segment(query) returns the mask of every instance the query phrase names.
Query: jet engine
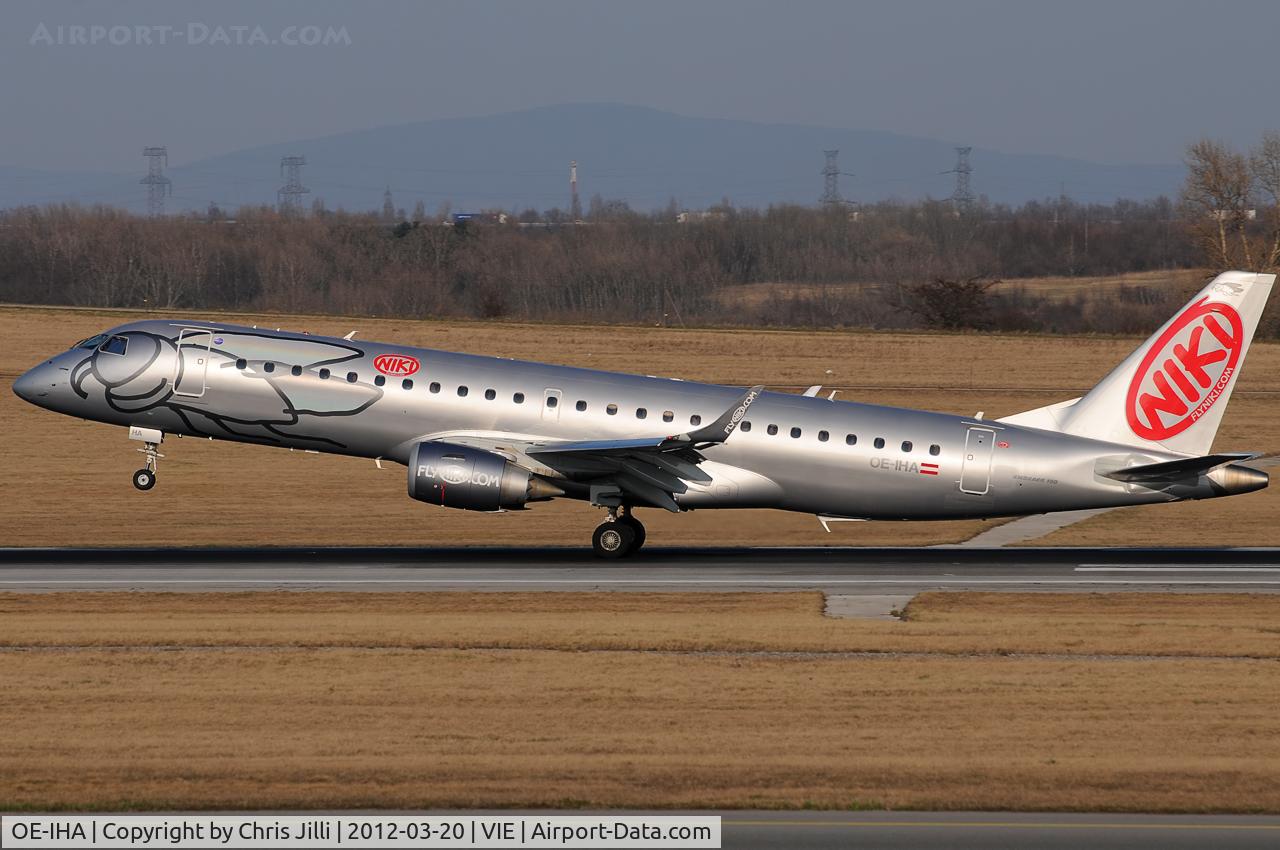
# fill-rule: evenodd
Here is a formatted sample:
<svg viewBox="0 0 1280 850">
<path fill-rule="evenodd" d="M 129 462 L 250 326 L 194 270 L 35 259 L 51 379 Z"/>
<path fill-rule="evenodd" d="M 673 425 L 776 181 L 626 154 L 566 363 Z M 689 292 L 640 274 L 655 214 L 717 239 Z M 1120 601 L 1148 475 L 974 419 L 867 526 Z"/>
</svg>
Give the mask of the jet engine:
<svg viewBox="0 0 1280 850">
<path fill-rule="evenodd" d="M 415 445 L 411 453 L 408 471 L 408 494 L 414 499 L 448 507 L 480 511 L 496 511 L 504 509 L 520 509 L 529 501 L 547 500 L 564 492 L 520 466 L 495 453 L 443 442 L 422 442 Z"/>
</svg>

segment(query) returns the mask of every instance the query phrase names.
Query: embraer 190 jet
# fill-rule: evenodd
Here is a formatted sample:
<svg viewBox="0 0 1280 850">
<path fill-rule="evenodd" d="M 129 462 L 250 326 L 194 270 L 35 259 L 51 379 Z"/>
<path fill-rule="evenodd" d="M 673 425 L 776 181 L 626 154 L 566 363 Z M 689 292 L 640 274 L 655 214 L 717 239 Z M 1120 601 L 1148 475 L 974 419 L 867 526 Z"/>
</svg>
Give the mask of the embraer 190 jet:
<svg viewBox="0 0 1280 850">
<path fill-rule="evenodd" d="M 1215 278 L 1166 324 L 1084 396 L 997 420 L 932 413 L 746 388 L 720 386 L 183 319 L 133 321 L 86 340 L 24 373 L 13 385 L 18 397 L 55 412 L 128 428 L 130 438 L 143 442 L 147 465 L 133 474 L 135 488 L 152 489 L 163 435 L 176 434 L 389 460 L 407 465 L 409 496 L 442 507 L 497 512 L 559 497 L 587 500 L 609 514 L 592 536 L 595 553 L 613 559 L 638 550 L 646 536 L 634 509 L 770 508 L 813 513 L 823 520 L 931 520 L 993 517 L 1219 497 L 1265 488 L 1267 474 L 1239 464 L 1256 454 L 1210 451 L 1275 276 L 1231 271 Z"/>
</svg>

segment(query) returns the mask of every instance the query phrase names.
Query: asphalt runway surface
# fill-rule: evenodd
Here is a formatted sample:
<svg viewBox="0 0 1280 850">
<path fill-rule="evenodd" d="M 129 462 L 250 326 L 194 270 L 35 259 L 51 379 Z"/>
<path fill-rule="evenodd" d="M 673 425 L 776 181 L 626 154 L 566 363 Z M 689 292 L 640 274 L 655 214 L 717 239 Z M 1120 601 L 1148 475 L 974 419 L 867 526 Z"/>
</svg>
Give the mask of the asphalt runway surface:
<svg viewBox="0 0 1280 850">
<path fill-rule="evenodd" d="M 600 561 L 583 548 L 385 548 L 51 549 L 0 549 L 0 591 L 98 590 L 297 590 L 678 591 L 746 591 L 814 589 L 841 595 L 912 594 L 929 589 L 1035 591 L 1203 591 L 1280 592 L 1280 549 L 1228 549 L 718 548 L 652 548 L 623 561 Z"/>
</svg>

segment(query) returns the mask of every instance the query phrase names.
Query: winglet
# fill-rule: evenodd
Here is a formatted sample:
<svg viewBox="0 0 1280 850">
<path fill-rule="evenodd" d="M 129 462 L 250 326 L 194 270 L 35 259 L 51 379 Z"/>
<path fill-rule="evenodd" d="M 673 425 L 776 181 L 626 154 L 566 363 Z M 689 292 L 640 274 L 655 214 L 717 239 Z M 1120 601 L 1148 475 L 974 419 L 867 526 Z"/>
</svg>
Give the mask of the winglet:
<svg viewBox="0 0 1280 850">
<path fill-rule="evenodd" d="M 749 408 L 764 391 L 764 385 L 759 385 L 751 388 L 732 406 L 716 420 L 712 423 L 688 434 L 686 438 L 694 443 L 712 444 L 723 443 L 735 431 L 739 423 L 745 416 Z"/>
</svg>

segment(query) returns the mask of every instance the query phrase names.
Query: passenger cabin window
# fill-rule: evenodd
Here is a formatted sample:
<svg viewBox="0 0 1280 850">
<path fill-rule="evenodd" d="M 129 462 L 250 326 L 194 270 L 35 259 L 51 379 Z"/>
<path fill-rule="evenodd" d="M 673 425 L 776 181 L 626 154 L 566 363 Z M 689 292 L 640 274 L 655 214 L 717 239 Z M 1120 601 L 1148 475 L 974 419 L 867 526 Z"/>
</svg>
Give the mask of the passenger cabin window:
<svg viewBox="0 0 1280 850">
<path fill-rule="evenodd" d="M 941 450 L 939 445 L 934 444 L 929 447 L 929 454 L 932 456 L 938 456 Z"/>
<path fill-rule="evenodd" d="M 778 426 L 775 424 L 769 424 L 766 430 L 769 435 L 776 435 L 778 432 Z"/>
<path fill-rule="evenodd" d="M 412 379 L 405 378 L 402 382 L 402 389 L 407 391 L 413 389 L 414 383 Z"/>
<path fill-rule="evenodd" d="M 297 365 L 296 365 L 291 368 L 291 374 L 296 377 L 297 377 L 302 375 L 302 367 Z"/>
<path fill-rule="evenodd" d="M 910 441 L 903 441 L 901 445 L 902 452 L 911 452 L 914 444 Z"/>
<path fill-rule="evenodd" d="M 546 406 L 549 408 L 556 408 L 558 405 L 559 398 L 554 395 L 546 395 Z"/>
<path fill-rule="evenodd" d="M 331 373 L 328 368 L 321 368 L 318 374 L 320 379 L 325 380 L 329 379 Z"/>
<path fill-rule="evenodd" d="M 616 404 L 609 404 L 606 408 L 606 413 L 609 415 L 616 415 L 618 408 Z"/>
<path fill-rule="evenodd" d="M 747 420 L 743 420 L 740 424 L 739 429 L 743 432 L 750 432 L 752 427 L 752 423 Z"/>
<path fill-rule="evenodd" d="M 349 383 L 355 383 L 358 379 L 358 374 L 355 372 L 348 372 L 346 378 Z"/>
<path fill-rule="evenodd" d="M 827 442 L 829 439 L 829 432 L 825 430 L 820 430 L 818 433 L 818 440 L 821 442 Z"/>
<path fill-rule="evenodd" d="M 269 361 L 263 362 L 263 372 L 270 373 L 274 372 L 275 366 L 274 362 Z"/>
<path fill-rule="evenodd" d="M 845 439 L 846 445 L 851 446 L 857 444 L 857 436 L 854 434 L 847 434 Z"/>
<path fill-rule="evenodd" d="M 674 415 L 673 411 L 668 410 L 663 412 L 662 416 L 663 422 L 672 422 L 674 418 Z"/>
<path fill-rule="evenodd" d="M 485 396 L 486 400 L 496 400 L 496 390 L 490 388 L 485 390 Z"/>
<path fill-rule="evenodd" d="M 236 360 L 235 367 L 240 370 L 243 370 L 247 368 L 247 363 L 246 359 L 241 358 Z"/>
<path fill-rule="evenodd" d="M 376 386 L 381 387 L 385 385 L 385 376 L 381 375 L 376 375 L 374 382 Z"/>
<path fill-rule="evenodd" d="M 690 424 L 694 426 L 700 425 L 702 421 L 702 416 L 695 414 L 690 417 Z"/>
<path fill-rule="evenodd" d="M 440 382 L 433 382 L 429 384 L 429 391 L 432 393 L 440 393 L 442 388 Z"/>
<path fill-rule="evenodd" d="M 464 397 L 468 395 L 469 390 L 467 386 L 459 386 L 457 389 L 457 395 L 460 397 Z"/>
<path fill-rule="evenodd" d="M 576 410 L 580 412 L 585 412 L 588 406 L 586 400 L 578 400 L 575 406 Z"/>
<path fill-rule="evenodd" d="M 801 428 L 797 427 L 792 427 L 790 430 L 790 436 L 793 438 L 797 438 L 801 437 L 802 432 Z"/>
<path fill-rule="evenodd" d="M 647 418 L 647 409 L 643 408 L 637 408 L 636 413 L 636 419 L 643 419 Z"/>
<path fill-rule="evenodd" d="M 881 437 L 874 438 L 874 446 L 876 449 L 880 449 L 884 448 L 885 444 L 885 440 Z"/>
<path fill-rule="evenodd" d="M 521 404 L 525 402 L 525 397 L 524 393 L 517 392 L 513 394 L 513 402 L 517 404 Z"/>
<path fill-rule="evenodd" d="M 112 336 L 105 341 L 99 348 L 101 352 L 105 353 L 122 355 L 126 353 L 128 342 L 127 338 L 120 336 Z"/>
</svg>

